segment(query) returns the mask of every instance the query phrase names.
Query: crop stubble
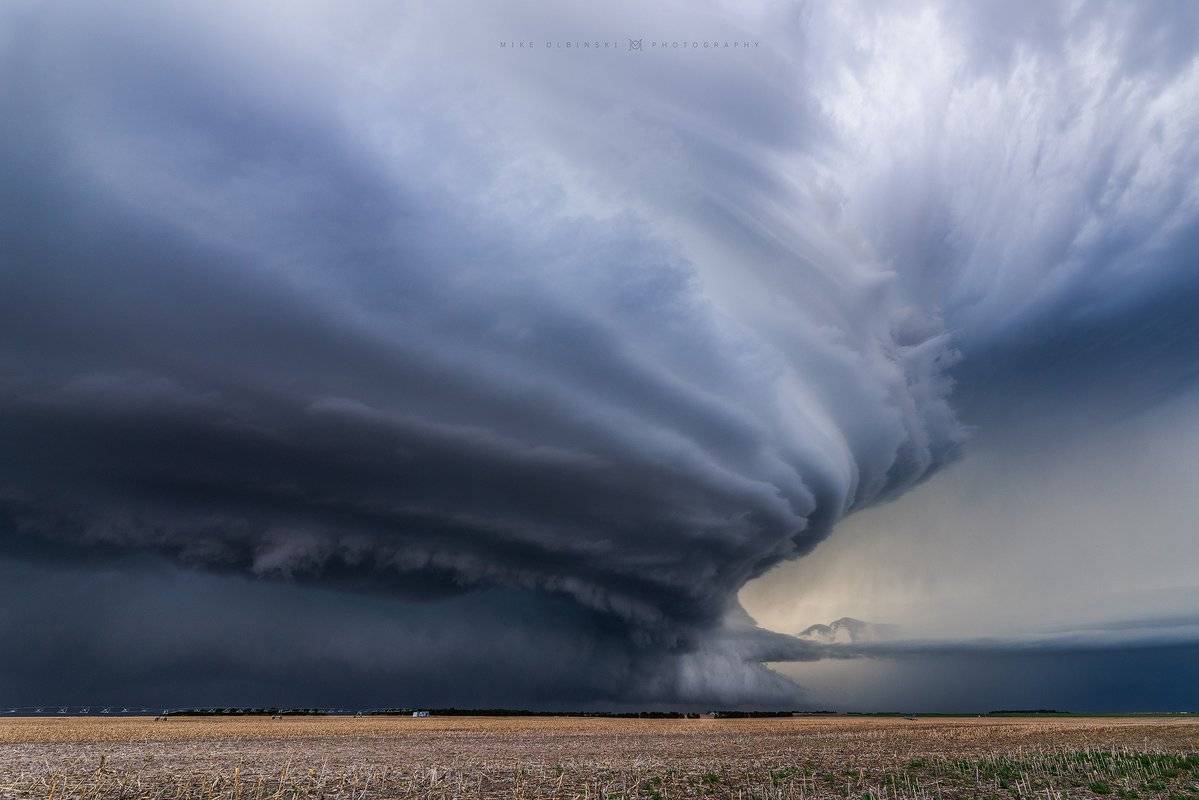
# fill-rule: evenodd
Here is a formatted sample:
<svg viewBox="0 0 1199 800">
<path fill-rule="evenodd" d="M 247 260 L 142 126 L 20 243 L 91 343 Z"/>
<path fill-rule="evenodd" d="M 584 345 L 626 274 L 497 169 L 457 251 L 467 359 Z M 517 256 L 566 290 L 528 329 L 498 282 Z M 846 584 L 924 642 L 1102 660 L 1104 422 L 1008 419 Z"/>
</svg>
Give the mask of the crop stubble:
<svg viewBox="0 0 1199 800">
<path fill-rule="evenodd" d="M 0 721 L 0 796 L 26 798 L 293 798 L 577 798 L 871 798 L 1039 797 L 1048 800 L 1079 797 L 1199 798 L 1199 720 L 1172 718 L 826 718 L 658 720 L 574 718 L 351 717 L 229 718 L 19 718 Z"/>
</svg>

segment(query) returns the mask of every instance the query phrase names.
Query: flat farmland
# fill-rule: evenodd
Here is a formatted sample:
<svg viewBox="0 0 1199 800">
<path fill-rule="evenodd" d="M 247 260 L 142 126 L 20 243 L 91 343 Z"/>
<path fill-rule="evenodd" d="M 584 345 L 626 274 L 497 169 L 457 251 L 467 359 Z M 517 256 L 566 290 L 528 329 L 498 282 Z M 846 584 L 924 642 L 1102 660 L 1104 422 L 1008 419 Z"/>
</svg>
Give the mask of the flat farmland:
<svg viewBox="0 0 1199 800">
<path fill-rule="evenodd" d="M 11 718 L 0 721 L 0 796 L 19 798 L 319 798 L 581 798 L 599 800 L 634 798 L 1046 798 L 1108 797 L 1199 798 L 1199 721 L 1184 717 L 930 718 L 801 717 L 774 719 L 677 719 L 321 717 L 153 718 Z"/>
</svg>

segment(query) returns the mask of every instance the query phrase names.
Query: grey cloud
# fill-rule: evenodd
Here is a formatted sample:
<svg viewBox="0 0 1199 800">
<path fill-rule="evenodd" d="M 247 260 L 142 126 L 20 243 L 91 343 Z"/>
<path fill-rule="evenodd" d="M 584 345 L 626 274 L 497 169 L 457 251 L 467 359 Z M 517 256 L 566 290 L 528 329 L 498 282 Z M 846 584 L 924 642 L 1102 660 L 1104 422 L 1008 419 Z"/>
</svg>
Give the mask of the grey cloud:
<svg viewBox="0 0 1199 800">
<path fill-rule="evenodd" d="M 868 658 L 776 666 L 779 670 L 808 688 L 807 707 L 855 711 L 888 710 L 906 712 L 977 713 L 1007 709 L 1053 709 L 1076 712 L 1107 713 L 1195 710 L 1195 660 L 1199 650 L 1194 644 L 1156 647 L 1150 646 L 1084 651 L 1035 651 L 914 654 L 892 658 Z"/>
<path fill-rule="evenodd" d="M 998 29 L 987 7 L 963 18 L 932 12 L 943 49 L 908 118 L 869 70 L 903 65 L 904 9 L 765 8 L 738 14 L 716 5 L 691 12 L 515 5 L 505 10 L 303 7 L 274 20 L 240 7 L 184 4 L 167 9 L 7 8 L 0 153 L 3 265 L 0 275 L 0 499 L 4 548 L 32 559 L 63 560 L 67 553 L 151 554 L 212 571 L 291 579 L 306 587 L 373 588 L 437 603 L 436 617 L 458 627 L 478 613 L 470 598 L 503 591 L 613 627 L 601 639 L 613 658 L 635 660 L 648 697 L 780 697 L 775 679 L 746 664 L 746 654 L 810 658 L 807 646 L 729 624 L 738 588 L 783 560 L 808 553 L 846 513 L 898 496 L 956 457 L 966 436 L 949 401 L 958 355 L 1019 348 L 1018 321 L 1053 327 L 1086 311 L 1106 325 L 1179 278 L 1191 227 L 1194 150 L 1185 45 L 1172 38 L 1164 60 L 1128 48 L 1098 66 L 1104 82 L 1071 73 L 1078 30 L 1114 36 L 1123 21 L 1118 11 L 1086 8 L 1096 22 Z M 632 21 L 638 30 L 761 38 L 753 54 L 662 53 L 597 61 L 540 51 L 528 60 L 495 47 L 496 39 L 600 33 L 623 40 Z M 1119 310 L 1101 304 L 1129 268 L 1153 257 Z M 992 121 L 1022 112 L 1025 125 L 977 130 L 970 114 L 982 109 Z M 576 686 L 605 686 L 614 667 L 602 658 Z M 916 136 L 927 113 L 943 121 L 929 137 Z M 968 47 L 992 30 L 990 53 Z M 1150 10 L 1139 30 L 1160 31 Z M 1090 109 L 1073 123 L 1061 108 Z M 998 79 L 999 105 L 983 103 Z"/>
<path fill-rule="evenodd" d="M 847 147 L 836 172 L 846 213 L 894 269 L 904 290 L 921 303 L 939 308 L 970 368 L 1010 355 L 1012 373 L 1047 357 L 1034 351 L 1044 341 L 1049 352 L 1067 336 L 1134 330 L 1154 320 L 1155 307 L 1178 301 L 1180 287 L 1191 297 L 1199 150 L 1195 145 L 1199 22 L 1193 8 L 1165 2 L 1128 5 L 1097 2 L 1077 4 L 1004 4 L 865 6 L 848 10 L 814 9 L 811 25 L 825 40 L 823 52 L 857 52 L 849 70 L 821 91 Z M 1184 340 L 1193 352 L 1194 336 L 1186 331 Z"/>
<path fill-rule="evenodd" d="M 21 6 L 6 13 L 25 34 L 5 45 L 6 73 L 20 77 L 5 98 L 5 268 L 0 278 L 3 336 L 4 541 L 15 553 L 158 553 L 187 565 L 347 587 L 357 584 L 435 596 L 490 587 L 547 593 L 613 617 L 626 642 L 658 642 L 675 660 L 637 657 L 687 687 L 661 687 L 663 697 L 719 695 L 723 682 L 761 681 L 716 633 L 740 585 L 772 564 L 810 549 L 844 512 L 915 483 L 955 452 L 961 433 L 946 400 L 951 347 L 936 325 L 913 328 L 890 294 L 842 277 L 843 251 L 804 268 L 820 278 L 821 295 L 784 298 L 792 329 L 783 343 L 741 308 L 714 305 L 693 257 L 654 219 L 666 197 L 616 213 L 577 209 L 568 176 L 547 165 L 518 172 L 539 151 L 511 140 L 489 145 L 463 124 L 463 114 L 488 115 L 495 103 L 424 95 L 453 82 L 430 64 L 408 63 L 424 83 L 418 92 L 399 77 L 385 109 L 362 97 L 350 61 L 334 77 L 299 85 L 283 80 L 290 60 L 265 36 L 256 58 L 225 43 L 228 30 L 195 11 L 54 15 Z M 734 178 L 732 203 L 765 174 L 730 145 L 685 141 L 681 161 Z M 712 69 L 735 92 L 750 79 L 738 67 Z M 680 120 L 672 117 L 644 122 L 669 136 Z M 682 69 L 658 91 L 668 96 L 684 82 Z M 672 218 L 693 218 L 686 204 Z"/>
<path fill-rule="evenodd" d="M 543 709 L 692 708 L 800 704 L 803 697 L 794 684 L 749 659 L 779 654 L 743 625 L 699 648 L 674 649 L 631 643 L 627 631 L 609 615 L 587 611 L 575 603 L 525 591 L 493 588 L 456 596 L 411 598 L 397 595 L 395 583 L 364 592 L 362 585 L 324 587 L 184 569 L 155 558 L 125 556 L 105 561 L 0 561 L 0 639 L 10 644 L 0 682 L 0 695 L 32 702 L 163 706 L 258 705 L 368 707 L 413 705 L 534 707 Z"/>
</svg>

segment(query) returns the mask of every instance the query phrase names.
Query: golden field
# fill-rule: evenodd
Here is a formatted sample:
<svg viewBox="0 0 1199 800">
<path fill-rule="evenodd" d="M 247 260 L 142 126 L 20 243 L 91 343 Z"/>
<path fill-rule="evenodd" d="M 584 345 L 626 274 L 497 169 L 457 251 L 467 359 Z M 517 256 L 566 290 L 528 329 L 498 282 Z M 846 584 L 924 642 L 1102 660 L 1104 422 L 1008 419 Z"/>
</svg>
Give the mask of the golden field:
<svg viewBox="0 0 1199 800">
<path fill-rule="evenodd" d="M 1199 798 L 1199 721 L 1183 717 L 1063 718 L 929 718 L 805 717 L 770 719 L 427 718 L 371 717 L 114 718 L 11 718 L 0 721 L 0 796 L 19 798 L 298 798 L 569 798 L 612 800 L 628 798 L 1045 798 Z"/>
</svg>

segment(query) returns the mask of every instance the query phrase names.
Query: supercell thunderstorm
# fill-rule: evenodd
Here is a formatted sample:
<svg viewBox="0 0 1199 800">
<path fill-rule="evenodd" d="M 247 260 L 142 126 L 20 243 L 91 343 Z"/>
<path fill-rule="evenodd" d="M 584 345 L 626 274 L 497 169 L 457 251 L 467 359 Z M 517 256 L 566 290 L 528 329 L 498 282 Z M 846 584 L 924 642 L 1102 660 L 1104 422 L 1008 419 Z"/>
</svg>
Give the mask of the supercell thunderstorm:
<svg viewBox="0 0 1199 800">
<path fill-rule="evenodd" d="M 4 11 L 0 305 L 0 536 L 8 550 L 47 559 L 150 554 L 197 569 L 404 594 L 416 603 L 497 587 L 565 601 L 609 622 L 603 636 L 639 668 L 651 699 L 774 698 L 778 682 L 757 672 L 754 645 L 726 630 L 739 587 L 775 564 L 811 550 L 846 513 L 902 492 L 957 456 L 967 436 L 952 407 L 954 363 L 1030 327 L 1103 318 L 1130 274 L 1147 295 L 1177 278 L 1196 215 L 1195 170 L 1167 171 L 1164 164 L 1196 164 L 1194 42 L 1168 39 L 1153 53 L 1118 46 L 1130 9 L 1092 9 L 1093 21 L 1050 36 L 1010 30 L 1008 49 L 976 49 L 971 31 L 989 22 L 931 8 L 892 19 L 802 7 L 762 11 L 753 53 L 634 56 L 518 55 L 496 49 L 506 17 L 404 10 L 373 24 L 318 8 L 275 26 L 231 7 L 55 14 L 20 4 Z M 602 16 L 558 10 L 522 20 L 540 33 L 611 26 Z M 693 24 L 727 28 L 737 23 L 715 6 Z M 432 41 L 460 41 L 453 53 L 432 51 Z"/>
</svg>

